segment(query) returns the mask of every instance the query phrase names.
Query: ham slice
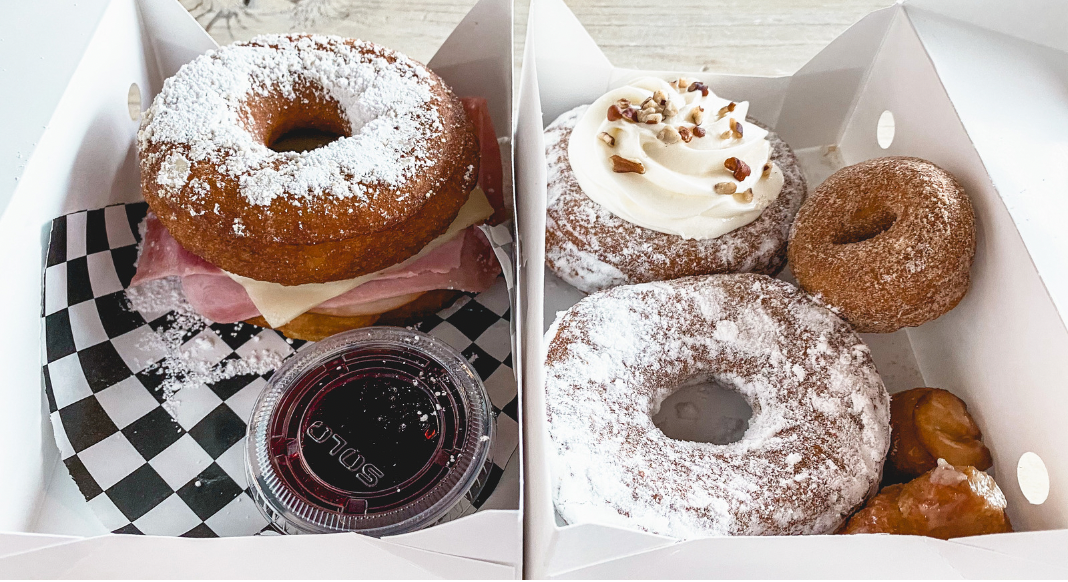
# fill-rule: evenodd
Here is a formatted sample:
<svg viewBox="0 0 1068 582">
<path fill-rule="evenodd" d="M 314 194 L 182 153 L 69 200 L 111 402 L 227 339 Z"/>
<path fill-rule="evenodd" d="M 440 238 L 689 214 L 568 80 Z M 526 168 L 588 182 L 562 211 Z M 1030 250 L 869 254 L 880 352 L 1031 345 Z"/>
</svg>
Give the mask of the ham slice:
<svg viewBox="0 0 1068 582">
<path fill-rule="evenodd" d="M 470 227 L 410 264 L 384 270 L 379 277 L 356 287 L 313 308 L 312 312 L 339 316 L 360 315 L 385 311 L 408 298 L 413 299 L 423 292 L 440 289 L 480 292 L 490 287 L 500 272 L 500 267 L 486 238 L 477 227 Z M 181 277 L 184 293 L 191 306 L 206 318 L 219 323 L 230 323 L 255 317 L 261 314 L 242 286 L 217 267 L 185 249 L 174 239 L 154 214 L 150 213 L 145 220 L 145 230 L 136 272 L 131 285 L 174 276 Z M 462 98 L 465 108 L 476 127 L 481 147 L 479 184 L 496 211 L 491 222 L 496 223 L 508 214 L 503 203 L 503 177 L 500 153 L 485 98 Z"/>
<path fill-rule="evenodd" d="M 450 289 L 475 292 L 485 290 L 491 286 L 500 272 L 500 267 L 484 234 L 474 226 L 462 232 L 453 240 L 429 253 L 424 259 L 436 254 L 445 247 L 454 247 L 457 251 L 449 257 L 455 259 L 456 267 L 441 270 L 438 265 L 426 264 L 419 273 L 414 271 L 415 265 L 384 276 L 359 286 L 312 309 L 312 312 L 340 316 L 361 315 L 360 306 L 408 293 L 419 293 L 440 289 Z"/>
<path fill-rule="evenodd" d="M 367 313 L 371 304 L 437 289 L 452 289 L 479 293 L 491 286 L 500 272 L 500 267 L 486 238 L 477 227 L 470 227 L 410 264 L 385 270 L 379 277 L 315 307 L 310 311 L 332 315 L 355 315 Z M 153 213 L 145 218 L 145 235 L 137 272 L 131 284 L 136 285 L 157 279 L 174 276 L 181 277 L 183 290 L 191 306 L 208 319 L 220 323 L 228 323 L 245 320 L 260 315 L 244 288 L 219 268 L 182 248 Z"/>
</svg>

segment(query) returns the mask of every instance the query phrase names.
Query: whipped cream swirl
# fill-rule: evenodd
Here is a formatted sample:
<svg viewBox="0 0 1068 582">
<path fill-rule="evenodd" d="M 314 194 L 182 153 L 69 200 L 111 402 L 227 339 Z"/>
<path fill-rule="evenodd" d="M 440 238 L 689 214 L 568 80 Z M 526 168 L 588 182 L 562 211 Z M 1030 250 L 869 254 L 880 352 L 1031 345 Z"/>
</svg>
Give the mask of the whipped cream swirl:
<svg viewBox="0 0 1068 582">
<path fill-rule="evenodd" d="M 752 222 L 780 194 L 784 181 L 781 170 L 770 161 L 771 147 L 765 130 L 746 121 L 748 103 L 722 99 L 695 81 L 642 77 L 609 92 L 595 101 L 579 119 L 568 144 L 569 161 L 579 184 L 587 196 L 622 219 L 642 227 L 691 239 L 712 239 Z M 739 160 L 749 167 L 749 174 L 737 170 Z M 614 105 L 623 117 L 608 112 Z M 648 100 L 656 94 L 662 103 Z"/>
</svg>

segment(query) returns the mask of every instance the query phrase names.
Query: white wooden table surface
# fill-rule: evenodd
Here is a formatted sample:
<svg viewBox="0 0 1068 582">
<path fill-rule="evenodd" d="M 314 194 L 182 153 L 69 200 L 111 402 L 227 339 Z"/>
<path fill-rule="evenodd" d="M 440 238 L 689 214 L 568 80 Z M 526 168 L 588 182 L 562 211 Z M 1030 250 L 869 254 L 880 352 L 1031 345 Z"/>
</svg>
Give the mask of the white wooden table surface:
<svg viewBox="0 0 1068 582">
<path fill-rule="evenodd" d="M 573 0 L 565 0 L 614 64 L 637 68 L 695 70 L 740 74 L 775 75 L 792 73 L 864 14 L 894 3 L 888 0 Z M 476 0 L 181 0 L 221 45 L 266 32 L 320 32 L 367 39 L 387 46 L 426 62 Z M 529 0 L 516 0 L 515 45 L 517 73 L 520 65 Z"/>
</svg>

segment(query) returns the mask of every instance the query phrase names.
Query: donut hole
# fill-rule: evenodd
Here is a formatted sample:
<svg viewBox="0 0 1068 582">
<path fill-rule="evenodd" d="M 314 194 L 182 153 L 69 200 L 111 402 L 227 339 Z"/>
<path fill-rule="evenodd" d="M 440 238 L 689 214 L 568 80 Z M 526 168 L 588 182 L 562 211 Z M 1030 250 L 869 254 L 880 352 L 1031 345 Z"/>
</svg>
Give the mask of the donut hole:
<svg viewBox="0 0 1068 582">
<path fill-rule="evenodd" d="M 874 207 L 862 207 L 853 212 L 849 219 L 840 223 L 839 227 L 832 237 L 833 244 L 842 245 L 860 243 L 874 238 L 890 229 L 897 221 L 897 213 L 886 207 L 876 206 Z"/>
<path fill-rule="evenodd" d="M 270 143 L 267 147 L 276 152 L 296 152 L 301 153 L 322 147 L 345 136 L 334 132 L 311 127 L 299 127 L 291 130 L 281 135 Z"/>
<path fill-rule="evenodd" d="M 697 378 L 681 385 L 661 402 L 658 410 L 652 416 L 653 423 L 669 438 L 684 441 L 703 442 L 715 444 L 730 444 L 741 439 L 748 428 L 753 411 L 742 395 L 731 387 L 729 383 L 712 378 Z"/>
<path fill-rule="evenodd" d="M 305 152 L 323 147 L 343 137 L 351 136 L 350 125 L 337 102 L 312 86 L 307 85 L 294 88 L 296 98 L 273 94 L 252 96 L 246 101 L 244 125 L 246 129 L 270 149 L 277 152 Z"/>
</svg>

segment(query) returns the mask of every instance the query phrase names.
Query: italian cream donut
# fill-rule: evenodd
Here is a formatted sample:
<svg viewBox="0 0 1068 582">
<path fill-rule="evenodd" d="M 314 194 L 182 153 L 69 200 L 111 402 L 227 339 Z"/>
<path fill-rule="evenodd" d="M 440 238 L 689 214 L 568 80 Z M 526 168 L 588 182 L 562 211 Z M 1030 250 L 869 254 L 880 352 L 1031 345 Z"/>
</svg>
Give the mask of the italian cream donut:
<svg viewBox="0 0 1068 582">
<path fill-rule="evenodd" d="M 546 365 L 546 396 L 551 448 L 552 489 L 557 511 L 571 524 L 591 522 L 628 526 L 668 536 L 825 534 L 833 532 L 877 490 L 889 441 L 889 398 L 866 346 L 844 320 L 790 284 L 761 275 L 735 274 L 697 277 L 614 288 L 588 296 L 558 317 L 549 332 Z M 740 392 L 754 411 L 746 432 L 739 441 L 724 445 L 670 439 L 651 420 L 666 397 L 679 387 L 696 380 L 712 381 Z"/>
<path fill-rule="evenodd" d="M 777 273 L 786 263 L 786 245 L 791 223 L 806 194 L 805 182 L 792 151 L 782 140 L 747 115 L 748 103 L 720 99 L 702 84 L 647 77 L 611 91 L 592 104 L 565 112 L 546 129 L 548 180 L 546 259 L 548 267 L 566 282 L 588 293 L 614 286 L 706 274 L 737 272 Z"/>
<path fill-rule="evenodd" d="M 794 224 L 789 246 L 789 262 L 800 286 L 835 307 L 860 332 L 890 332 L 936 319 L 956 306 L 966 294 L 970 283 L 970 268 L 976 249 L 974 214 L 969 198 L 954 177 L 933 163 L 915 157 L 884 157 L 849 166 L 836 172 L 820 185 L 801 209 Z"/>
<path fill-rule="evenodd" d="M 336 37 L 267 35 L 212 51 L 183 66 L 165 85 L 144 116 L 138 138 L 142 192 L 161 222 L 181 246 L 227 272 L 250 279 L 292 286 L 345 280 L 384 269 L 412 257 L 449 227 L 475 184 L 479 165 L 479 141 L 460 101 L 437 75 L 401 54 L 367 42 Z M 334 142 L 305 152 L 271 150 L 274 142 L 294 129 L 316 130 L 341 136 Z"/>
</svg>

